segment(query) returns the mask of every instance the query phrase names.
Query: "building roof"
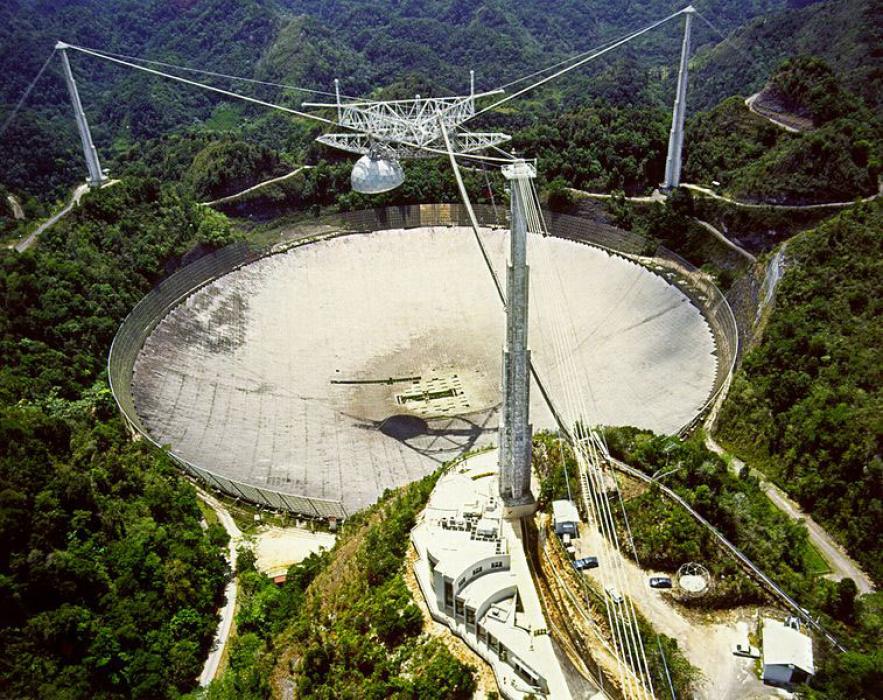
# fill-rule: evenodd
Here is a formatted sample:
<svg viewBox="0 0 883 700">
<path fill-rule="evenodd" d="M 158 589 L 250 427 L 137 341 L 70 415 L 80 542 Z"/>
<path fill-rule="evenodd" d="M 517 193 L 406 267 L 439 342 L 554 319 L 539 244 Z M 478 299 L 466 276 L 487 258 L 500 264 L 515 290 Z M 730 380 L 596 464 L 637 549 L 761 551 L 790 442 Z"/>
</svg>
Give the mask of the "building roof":
<svg viewBox="0 0 883 700">
<path fill-rule="evenodd" d="M 552 502 L 553 512 L 553 520 L 555 523 L 564 522 L 579 522 L 579 516 L 577 508 L 571 500 L 557 500 Z"/>
<path fill-rule="evenodd" d="M 769 618 L 763 618 L 763 665 L 791 665 L 800 669 L 809 674 L 814 674 L 815 670 L 813 658 L 812 638 L 797 630 L 787 626 L 781 621 Z"/>
</svg>

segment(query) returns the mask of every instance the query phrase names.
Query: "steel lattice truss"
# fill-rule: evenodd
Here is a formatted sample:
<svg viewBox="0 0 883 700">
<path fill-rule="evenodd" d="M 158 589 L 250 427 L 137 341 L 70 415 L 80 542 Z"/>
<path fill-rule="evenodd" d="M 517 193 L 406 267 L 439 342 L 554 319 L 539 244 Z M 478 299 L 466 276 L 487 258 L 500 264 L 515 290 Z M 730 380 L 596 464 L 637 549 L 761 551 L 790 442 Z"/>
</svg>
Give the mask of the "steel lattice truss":
<svg viewBox="0 0 883 700">
<path fill-rule="evenodd" d="M 329 103 L 306 103 L 304 107 L 335 108 L 338 114 L 337 121 L 341 126 L 352 129 L 353 133 L 331 133 L 320 136 L 317 140 L 326 145 L 356 154 L 366 154 L 380 150 L 396 158 L 434 157 L 444 146 L 441 130 L 442 124 L 449 133 L 455 150 L 462 153 L 471 153 L 504 143 L 511 138 L 506 134 L 495 132 L 456 132 L 458 126 L 474 115 L 476 98 L 498 93 L 499 91 L 486 93 L 434 98 L 422 98 L 418 95 L 413 99 L 386 101 L 360 101 Z"/>
</svg>

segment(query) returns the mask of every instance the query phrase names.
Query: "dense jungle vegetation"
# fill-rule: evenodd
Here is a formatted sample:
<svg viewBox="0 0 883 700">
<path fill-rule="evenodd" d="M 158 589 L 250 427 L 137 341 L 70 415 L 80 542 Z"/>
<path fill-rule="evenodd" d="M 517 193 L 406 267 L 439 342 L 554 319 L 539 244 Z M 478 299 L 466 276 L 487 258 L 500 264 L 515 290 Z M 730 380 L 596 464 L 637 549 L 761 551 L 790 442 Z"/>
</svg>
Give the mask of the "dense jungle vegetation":
<svg viewBox="0 0 883 700">
<path fill-rule="evenodd" d="M 393 697 L 447 700 L 470 699 L 475 688 L 474 669 L 458 661 L 437 637 L 426 633 L 422 613 L 414 602 L 403 578 L 410 532 L 437 479 L 438 473 L 384 495 L 380 502 L 347 521 L 332 552 L 312 556 L 289 569 L 286 583 L 280 587 L 254 569 L 254 557 L 247 549 L 240 553 L 239 567 L 244 600 L 237 615 L 237 634 L 230 655 L 230 669 L 207 690 L 209 700 L 268 697 L 272 689 L 278 696 L 285 687 L 299 697 L 324 698 L 386 698 Z"/>
<path fill-rule="evenodd" d="M 148 180 L 127 180 L 90 196 L 79 210 L 44 236 L 38 248 L 22 255 L 0 248 L 0 573 L 0 696 L 28 698 L 170 698 L 194 686 L 216 626 L 216 612 L 228 572 L 221 550 L 228 536 L 219 525 L 203 530 L 194 490 L 163 455 L 129 440 L 103 375 L 107 348 L 120 322 L 137 300 L 182 256 L 196 247 L 228 243 L 231 230 L 222 216 L 195 206 L 170 187 Z"/>
<path fill-rule="evenodd" d="M 883 401 L 881 301 L 883 204 L 876 202 L 852 209 L 787 243 L 786 271 L 778 287 L 775 306 L 760 344 L 746 354 L 719 419 L 719 437 L 736 452 L 771 476 L 842 540 L 875 580 L 883 581 L 883 548 L 879 534 L 883 526 L 883 462 L 881 456 Z"/>
<path fill-rule="evenodd" d="M 340 76 L 346 94 L 363 94 L 384 85 L 376 94 L 399 97 L 463 90 L 469 66 L 478 69 L 480 86 L 493 86 L 619 35 L 672 11 L 670 2 L 630 3 L 628 12 L 607 2 L 523 3 L 512 6 L 490 0 L 467 7 L 456 3 L 413 3 L 378 5 L 365 0 L 333 3 L 289 0 L 216 0 L 206 3 L 128 0 L 110 5 L 92 0 L 62 3 L 12 1 L 0 8 L 0 69 L 10 78 L 0 85 L 0 117 L 7 114 L 60 36 L 79 45 L 325 90 Z M 537 135 L 567 144 L 566 151 L 547 152 L 549 180 L 560 174 L 575 187 L 645 191 L 657 186 L 664 162 L 667 125 L 681 30 L 673 24 L 568 76 L 564 82 L 521 98 L 515 111 L 509 109 L 476 122 L 476 128 L 501 128 L 517 134 L 540 121 L 556 120 L 551 133 Z M 312 161 L 308 144 L 319 128 L 74 53 L 72 59 L 99 151 L 113 173 L 147 142 L 173 132 L 232 133 L 240 140 L 267 147 L 289 165 Z M 42 214 L 82 173 L 77 138 L 56 59 L 21 112 L 1 139 L 5 160 L 3 184 L 21 196 L 30 215 Z M 730 70 L 731 56 L 715 54 L 720 37 L 702 21 L 695 23 L 696 73 L 691 109 L 708 109 L 730 94 L 759 87 L 779 61 L 798 50 L 781 38 L 756 37 L 761 55 L 737 74 L 742 82 L 709 92 L 705 88 L 717 74 Z M 757 16 L 789 17 L 802 2 L 779 0 L 711 0 L 701 9 L 724 33 Z M 306 99 L 303 94 L 264 85 L 246 85 L 215 77 L 201 77 L 212 84 L 292 105 Z M 829 56 L 838 70 L 850 71 L 857 57 L 870 56 L 871 45 L 854 44 L 846 65 Z M 237 179 L 220 182 L 210 175 L 208 184 L 227 194 Z M 863 2 L 849 0 L 842 5 L 855 5 L 852 23 L 863 19 Z M 267 170 L 241 168 L 249 185 Z M 518 143 L 526 150 L 537 142 L 527 133 Z M 222 169 L 216 159 L 206 158 L 205 167 Z M 702 182 L 716 175 L 700 171 Z M 801 166 L 794 156 L 787 167 Z M 605 135 L 616 128 L 612 142 Z"/>
</svg>

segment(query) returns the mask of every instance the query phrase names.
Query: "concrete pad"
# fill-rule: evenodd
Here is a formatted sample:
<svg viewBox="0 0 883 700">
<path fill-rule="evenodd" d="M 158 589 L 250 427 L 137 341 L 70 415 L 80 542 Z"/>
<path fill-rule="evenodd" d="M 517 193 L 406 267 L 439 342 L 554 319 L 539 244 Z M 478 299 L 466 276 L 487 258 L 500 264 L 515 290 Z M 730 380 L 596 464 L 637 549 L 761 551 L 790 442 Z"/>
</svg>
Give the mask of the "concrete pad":
<svg viewBox="0 0 883 700">
<path fill-rule="evenodd" d="M 270 576 L 285 574 L 289 567 L 302 561 L 312 554 L 324 549 L 331 550 L 337 538 L 332 534 L 324 532 L 312 532 L 296 528 L 270 527 L 259 532 L 255 539 L 254 551 L 257 569 Z"/>
</svg>

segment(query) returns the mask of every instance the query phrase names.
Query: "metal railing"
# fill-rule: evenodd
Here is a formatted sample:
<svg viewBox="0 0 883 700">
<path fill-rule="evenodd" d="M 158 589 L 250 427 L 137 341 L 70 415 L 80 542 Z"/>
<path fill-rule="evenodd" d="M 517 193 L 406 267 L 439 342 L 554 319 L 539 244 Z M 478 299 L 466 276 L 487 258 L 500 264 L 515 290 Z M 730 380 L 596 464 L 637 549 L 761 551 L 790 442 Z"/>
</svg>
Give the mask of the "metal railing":
<svg viewBox="0 0 883 700">
<path fill-rule="evenodd" d="M 135 362 L 146 340 L 167 313 L 199 288 L 240 267 L 263 257 L 318 240 L 379 230 L 433 226 L 469 226 L 469 219 L 465 207 L 460 204 L 421 204 L 389 207 L 341 213 L 310 220 L 283 232 L 281 243 L 268 248 L 256 249 L 240 242 L 204 256 L 162 281 L 136 305 L 121 325 L 112 343 L 108 359 L 108 377 L 115 400 L 130 430 L 161 449 L 141 421 L 135 406 L 132 384 Z M 658 248 L 653 259 L 640 256 L 653 246 L 645 238 L 609 225 L 572 216 L 547 212 L 548 228 L 553 235 L 594 245 L 645 264 L 656 262 L 675 272 L 665 275 L 688 296 L 704 314 L 714 334 L 719 362 L 713 389 L 703 409 L 683 430 L 690 430 L 701 420 L 724 389 L 734 366 L 738 349 L 738 334 L 729 305 L 718 289 L 694 267 L 663 248 Z M 227 495 L 279 510 L 312 517 L 345 519 L 348 513 L 340 501 L 289 493 L 234 480 L 193 463 L 169 449 L 168 454 L 186 473 Z M 506 226 L 506 211 L 485 205 L 475 206 L 476 217 L 482 226 Z M 307 232 L 313 229 L 321 232 L 311 236 Z"/>
</svg>

